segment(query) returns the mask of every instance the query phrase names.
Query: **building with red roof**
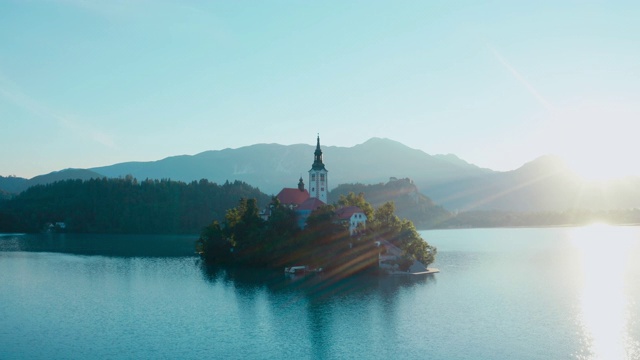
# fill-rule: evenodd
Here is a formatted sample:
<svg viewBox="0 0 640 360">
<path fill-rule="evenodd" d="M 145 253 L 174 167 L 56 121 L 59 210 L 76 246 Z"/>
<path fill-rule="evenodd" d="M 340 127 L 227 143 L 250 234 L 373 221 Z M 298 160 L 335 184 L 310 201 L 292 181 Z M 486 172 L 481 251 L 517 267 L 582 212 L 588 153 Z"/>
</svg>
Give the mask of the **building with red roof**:
<svg viewBox="0 0 640 360">
<path fill-rule="evenodd" d="M 297 216 L 297 220 L 299 228 L 304 228 L 308 217 L 312 212 L 321 206 L 326 205 L 324 202 L 317 198 L 310 196 L 308 192 L 304 187 L 304 183 L 301 177 L 297 188 L 284 188 L 278 193 L 277 197 L 280 203 L 294 210 Z"/>
<path fill-rule="evenodd" d="M 298 218 L 298 224 L 302 229 L 306 224 L 306 220 L 312 211 L 327 203 L 328 187 L 328 171 L 325 167 L 323 161 L 323 154 L 320 145 L 320 140 L 318 135 L 316 147 L 314 154 L 314 160 L 311 170 L 309 170 L 309 175 L 310 191 L 306 190 L 302 177 L 299 179 L 298 188 L 283 188 L 276 196 L 280 203 L 296 211 Z M 260 215 L 265 219 L 269 218 L 269 210 L 265 209 Z"/>
<path fill-rule="evenodd" d="M 293 209 L 297 208 L 299 206 L 303 203 L 310 198 L 310 194 L 304 187 L 304 183 L 301 177 L 297 188 L 284 188 L 278 193 L 277 197 L 280 203 Z"/>
<path fill-rule="evenodd" d="M 310 191 L 306 190 L 302 177 L 299 179 L 298 188 L 283 188 L 276 196 L 280 203 L 292 209 L 296 212 L 299 227 L 304 229 L 307 219 L 312 212 L 322 206 L 327 204 L 328 190 L 328 171 L 325 167 L 323 160 L 323 155 L 320 145 L 320 140 L 318 135 L 316 148 L 314 152 L 314 160 L 311 170 L 309 170 L 309 177 Z M 348 223 L 350 232 L 353 235 L 360 224 L 365 225 L 367 218 L 363 211 L 358 207 L 353 206 L 341 208 L 336 211 L 337 217 L 336 221 Z M 270 214 L 269 209 L 265 209 L 260 215 L 266 220 Z"/>
<path fill-rule="evenodd" d="M 307 211 L 311 212 L 324 205 L 326 205 L 324 202 L 317 198 L 309 198 L 299 206 L 297 210 L 300 211 Z"/>
</svg>

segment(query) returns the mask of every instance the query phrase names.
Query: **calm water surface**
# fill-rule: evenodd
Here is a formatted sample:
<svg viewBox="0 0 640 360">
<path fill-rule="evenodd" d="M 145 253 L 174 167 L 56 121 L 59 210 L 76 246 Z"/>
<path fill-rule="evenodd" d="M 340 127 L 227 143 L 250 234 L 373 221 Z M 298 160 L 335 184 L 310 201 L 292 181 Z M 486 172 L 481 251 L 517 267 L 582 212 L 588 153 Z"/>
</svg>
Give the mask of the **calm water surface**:
<svg viewBox="0 0 640 360">
<path fill-rule="evenodd" d="M 330 285 L 287 280 L 278 272 L 208 268 L 193 256 L 193 236 L 0 235 L 0 359 L 219 358 L 353 359 L 372 358 L 443 359 L 640 359 L 640 228 L 595 226 L 584 228 L 447 230 L 422 232 L 424 238 L 438 247 L 437 275 L 415 277 L 358 277 Z"/>
</svg>

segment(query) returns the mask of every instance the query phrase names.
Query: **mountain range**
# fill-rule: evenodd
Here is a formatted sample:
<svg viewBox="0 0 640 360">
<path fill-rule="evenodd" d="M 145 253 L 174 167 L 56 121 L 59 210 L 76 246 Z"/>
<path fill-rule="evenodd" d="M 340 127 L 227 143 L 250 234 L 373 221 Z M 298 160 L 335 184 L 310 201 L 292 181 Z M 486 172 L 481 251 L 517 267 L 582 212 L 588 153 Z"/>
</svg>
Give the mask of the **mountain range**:
<svg viewBox="0 0 640 360">
<path fill-rule="evenodd" d="M 534 160 L 513 171 L 501 172 L 479 167 L 452 155 L 431 155 L 389 139 L 373 138 L 363 143 L 352 147 L 322 146 L 325 165 L 329 172 L 329 188 L 334 188 L 341 184 L 373 184 L 386 183 L 391 178 L 410 178 L 418 189 L 438 204 L 451 211 L 478 210 L 539 211 L 559 211 L 578 208 L 603 210 L 640 207 L 640 178 L 629 178 L 605 182 L 592 182 L 582 179 L 557 157 L 544 156 Z M 149 162 L 128 162 L 87 169 L 68 169 L 28 179 L 12 177 L 0 177 L 0 190 L 10 193 L 17 193 L 31 186 L 72 178 L 86 179 L 98 177 L 123 177 L 130 175 L 139 179 L 168 179 L 187 182 L 203 179 L 219 183 L 237 180 L 243 181 L 268 194 L 275 194 L 284 187 L 296 187 L 300 176 L 306 181 L 313 159 L 314 146 L 303 144 L 290 145 L 268 144 L 258 144 L 234 149 L 207 151 L 194 155 L 182 155 Z"/>
</svg>

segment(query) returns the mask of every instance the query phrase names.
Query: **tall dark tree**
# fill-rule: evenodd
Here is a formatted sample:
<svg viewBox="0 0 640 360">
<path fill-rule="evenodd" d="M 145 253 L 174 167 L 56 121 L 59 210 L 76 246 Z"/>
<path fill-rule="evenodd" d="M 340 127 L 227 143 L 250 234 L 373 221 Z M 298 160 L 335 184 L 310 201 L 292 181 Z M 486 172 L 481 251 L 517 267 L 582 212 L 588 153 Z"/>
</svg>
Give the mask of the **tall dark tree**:
<svg viewBox="0 0 640 360">
<path fill-rule="evenodd" d="M 270 215 L 263 234 L 263 240 L 265 243 L 265 255 L 269 260 L 269 262 L 272 266 L 281 267 L 298 260 L 296 252 L 300 247 L 298 234 L 301 230 L 298 226 L 296 215 L 293 210 L 281 204 L 277 198 L 273 197 L 269 207 Z"/>
<path fill-rule="evenodd" d="M 196 244 L 197 251 L 209 262 L 224 263 L 229 263 L 233 262 L 233 252 L 232 254 L 233 245 L 222 229 L 218 221 L 215 221 L 203 229 Z"/>
<path fill-rule="evenodd" d="M 311 213 L 307 220 L 306 226 L 304 231 L 301 235 L 303 238 L 301 242 L 306 248 L 306 253 L 309 257 L 311 265 L 330 268 L 339 266 L 341 256 L 350 246 L 351 239 L 350 238 L 348 228 L 343 224 L 336 222 L 336 210 L 334 206 L 330 205 L 326 205 L 320 207 Z"/>
<path fill-rule="evenodd" d="M 263 233 L 265 229 L 265 223 L 261 218 L 259 214 L 259 208 L 255 199 L 247 199 L 243 198 L 237 207 L 228 210 L 225 216 L 225 230 L 233 245 L 237 256 L 240 261 L 251 264 L 262 265 L 264 260 L 263 256 L 264 250 L 264 242 L 261 241 Z"/>
</svg>

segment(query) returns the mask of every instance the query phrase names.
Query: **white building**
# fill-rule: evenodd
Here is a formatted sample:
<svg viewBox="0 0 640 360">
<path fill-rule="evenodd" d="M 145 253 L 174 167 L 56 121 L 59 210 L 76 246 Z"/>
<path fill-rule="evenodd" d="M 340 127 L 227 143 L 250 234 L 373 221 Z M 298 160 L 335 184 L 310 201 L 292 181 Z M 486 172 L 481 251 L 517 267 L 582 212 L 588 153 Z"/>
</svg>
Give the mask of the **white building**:
<svg viewBox="0 0 640 360">
<path fill-rule="evenodd" d="M 365 227 L 366 225 L 367 217 L 362 209 L 356 206 L 350 206 L 348 207 L 344 207 L 337 210 L 336 213 L 339 221 L 344 222 L 348 222 L 350 235 L 354 235 L 359 226 Z"/>
</svg>

